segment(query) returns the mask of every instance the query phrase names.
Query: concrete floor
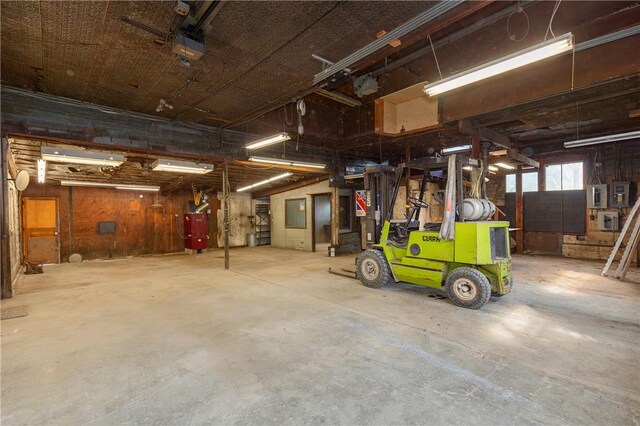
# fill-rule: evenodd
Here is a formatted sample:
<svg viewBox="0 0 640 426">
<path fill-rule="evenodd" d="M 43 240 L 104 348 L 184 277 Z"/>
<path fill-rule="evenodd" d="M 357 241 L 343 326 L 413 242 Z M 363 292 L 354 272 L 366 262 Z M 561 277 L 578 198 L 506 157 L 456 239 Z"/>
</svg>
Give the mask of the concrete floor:
<svg viewBox="0 0 640 426">
<path fill-rule="evenodd" d="M 210 423 L 273 424 L 334 423 L 357 424 L 512 424 L 517 423 L 638 424 L 640 420 L 640 284 L 599 277 L 600 263 L 541 257 L 515 257 L 515 291 L 503 299 L 493 299 L 480 311 L 465 310 L 437 297 L 441 292 L 401 284 L 380 290 L 367 289 L 354 280 L 326 273 L 328 266 L 352 266 L 353 256 L 328 258 L 324 252 L 310 253 L 261 247 L 232 250 L 232 270 L 224 271 L 221 251 L 193 256 L 176 255 L 50 266 L 43 275 L 21 277 L 16 298 L 3 303 L 3 307 L 29 305 L 29 316 L 2 321 L 2 424 L 195 424 Z M 628 278 L 640 281 L 637 267 Z"/>
</svg>

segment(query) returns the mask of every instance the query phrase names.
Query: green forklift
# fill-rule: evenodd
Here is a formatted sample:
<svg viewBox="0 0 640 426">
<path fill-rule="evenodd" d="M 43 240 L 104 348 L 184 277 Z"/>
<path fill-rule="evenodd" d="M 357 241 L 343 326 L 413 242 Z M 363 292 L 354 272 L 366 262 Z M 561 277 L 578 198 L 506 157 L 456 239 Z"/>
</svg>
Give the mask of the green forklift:
<svg viewBox="0 0 640 426">
<path fill-rule="evenodd" d="M 487 199 L 484 179 L 487 169 L 482 167 L 481 161 L 461 155 L 453 155 L 445 157 L 431 157 L 400 164 L 396 170 L 394 186 L 378 243 L 373 244 L 356 258 L 356 276 L 366 287 L 379 288 L 394 282 L 402 282 L 444 290 L 451 302 L 458 306 L 470 309 L 479 309 L 487 303 L 492 295 L 500 297 L 510 292 L 512 287 L 509 222 L 491 220 L 495 212 L 495 205 Z M 427 182 L 442 179 L 446 176 L 446 189 L 438 201 L 442 203 L 444 212 L 442 222 L 420 224 L 419 217 L 421 210 L 430 208 L 423 200 Z M 418 197 L 407 197 L 408 212 L 405 219 L 393 220 L 393 213 L 404 169 L 423 171 Z M 463 171 L 470 171 L 471 178 L 463 180 Z"/>
</svg>

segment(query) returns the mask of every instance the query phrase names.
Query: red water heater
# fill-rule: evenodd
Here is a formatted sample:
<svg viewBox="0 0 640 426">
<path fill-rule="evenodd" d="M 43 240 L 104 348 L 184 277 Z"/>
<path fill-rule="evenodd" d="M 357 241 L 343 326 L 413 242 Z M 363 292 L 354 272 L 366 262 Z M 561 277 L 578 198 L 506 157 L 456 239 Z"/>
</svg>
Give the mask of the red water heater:
<svg viewBox="0 0 640 426">
<path fill-rule="evenodd" d="M 191 212 L 184 214 L 184 227 L 185 249 L 188 250 L 207 250 L 207 238 L 206 213 L 199 213 Z"/>
</svg>

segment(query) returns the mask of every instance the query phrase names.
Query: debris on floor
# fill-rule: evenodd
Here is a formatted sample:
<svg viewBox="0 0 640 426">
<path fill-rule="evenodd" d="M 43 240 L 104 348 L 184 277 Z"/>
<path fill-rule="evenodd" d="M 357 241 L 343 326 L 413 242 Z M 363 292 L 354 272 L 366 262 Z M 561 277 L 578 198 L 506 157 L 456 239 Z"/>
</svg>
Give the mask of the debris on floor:
<svg viewBox="0 0 640 426">
<path fill-rule="evenodd" d="M 20 305 L 22 306 L 17 306 L 4 308 L 0 309 L 0 320 L 4 320 L 18 318 L 27 316 L 29 313 L 29 305 Z"/>
<path fill-rule="evenodd" d="M 25 261 L 25 274 L 29 275 L 32 274 L 42 274 L 43 272 L 43 263 L 41 262 L 35 262 Z"/>
</svg>

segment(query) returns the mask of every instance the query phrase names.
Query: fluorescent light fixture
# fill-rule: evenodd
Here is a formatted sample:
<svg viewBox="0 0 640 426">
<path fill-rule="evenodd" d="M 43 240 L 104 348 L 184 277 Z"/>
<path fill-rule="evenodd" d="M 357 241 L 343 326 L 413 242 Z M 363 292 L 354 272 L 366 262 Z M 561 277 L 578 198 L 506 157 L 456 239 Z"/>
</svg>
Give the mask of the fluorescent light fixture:
<svg viewBox="0 0 640 426">
<path fill-rule="evenodd" d="M 360 174 L 355 174 L 345 175 L 345 179 L 347 180 L 351 180 L 360 179 L 364 178 L 364 173 L 358 173 Z"/>
<path fill-rule="evenodd" d="M 468 70 L 454 75 L 427 85 L 424 88 L 425 93 L 430 96 L 434 96 L 491 77 L 498 75 L 571 50 L 574 46 L 572 33 L 568 33 L 506 56 L 472 68 Z"/>
<path fill-rule="evenodd" d="M 121 155 L 99 152 L 94 152 L 75 149 L 55 147 L 41 146 L 41 159 L 54 162 L 106 166 L 118 167 L 125 161 L 125 157 Z"/>
<path fill-rule="evenodd" d="M 246 190 L 250 189 L 270 183 L 284 178 L 292 175 L 292 173 L 291 172 L 287 172 L 259 182 L 240 188 L 237 189 L 237 192 L 242 192 Z"/>
<path fill-rule="evenodd" d="M 492 165 L 490 165 L 489 168 L 489 173 L 491 174 L 495 174 L 495 171 L 499 170 L 498 168 Z M 464 166 L 463 169 L 466 170 L 472 170 L 472 166 Z"/>
<path fill-rule="evenodd" d="M 212 172 L 215 167 L 211 164 L 199 163 L 167 159 L 157 159 L 152 165 L 152 169 L 155 171 L 159 171 L 180 173 L 199 174 L 204 174 Z"/>
<path fill-rule="evenodd" d="M 358 100 L 345 95 L 341 93 L 335 91 L 331 91 L 324 89 L 318 89 L 315 93 L 343 104 L 350 106 L 350 107 L 361 106 L 362 102 Z"/>
<path fill-rule="evenodd" d="M 46 171 L 46 160 L 41 159 L 37 159 L 37 177 L 38 183 L 45 183 Z"/>
<path fill-rule="evenodd" d="M 495 165 L 501 168 L 509 170 L 514 170 L 515 168 L 515 167 L 509 164 L 503 163 L 499 162 L 501 163 L 495 163 Z"/>
<path fill-rule="evenodd" d="M 98 182 L 76 181 L 72 181 L 62 180 L 61 183 L 62 186 L 92 187 L 96 187 L 113 188 L 123 190 L 143 191 L 147 191 L 156 192 L 160 190 L 159 186 L 136 185 L 130 184 L 126 184 L 108 183 Z"/>
<path fill-rule="evenodd" d="M 258 140 L 246 145 L 245 148 L 249 150 L 254 149 L 258 149 L 267 146 L 286 141 L 291 139 L 289 135 L 283 132 L 276 135 L 261 139 Z"/>
<path fill-rule="evenodd" d="M 277 159 L 267 158 L 263 157 L 251 156 L 248 160 L 255 162 L 274 164 L 289 166 L 303 167 L 310 168 L 324 169 L 326 166 L 326 164 L 305 162 L 293 160 Z"/>
<path fill-rule="evenodd" d="M 631 139 L 640 138 L 640 131 L 632 131 L 634 132 L 620 133 L 621 134 L 608 135 L 597 137 L 566 142 L 564 144 L 564 148 L 570 148 L 587 146 L 605 143 Z"/>
<path fill-rule="evenodd" d="M 449 147 L 443 148 L 441 152 L 443 153 L 441 154 L 450 154 L 468 151 L 471 150 L 472 145 L 460 145 L 462 146 Z"/>
</svg>

